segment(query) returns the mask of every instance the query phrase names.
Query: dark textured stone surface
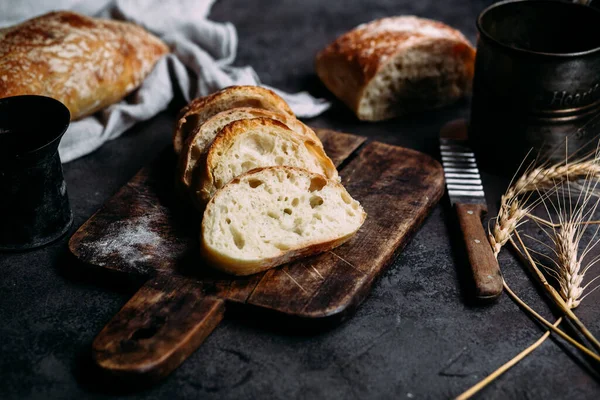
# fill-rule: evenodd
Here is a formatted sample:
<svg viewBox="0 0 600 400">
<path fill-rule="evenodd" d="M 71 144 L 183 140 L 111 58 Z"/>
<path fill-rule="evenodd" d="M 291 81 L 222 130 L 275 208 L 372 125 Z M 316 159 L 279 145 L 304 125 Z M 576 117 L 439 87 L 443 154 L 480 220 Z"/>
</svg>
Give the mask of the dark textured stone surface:
<svg viewBox="0 0 600 400">
<path fill-rule="evenodd" d="M 91 340 L 135 291 L 136 286 L 115 277 L 69 269 L 75 264 L 66 251 L 67 237 L 39 250 L 16 254 L 0 254 L 0 399 L 51 399 L 108 398 L 110 394 L 127 398 L 285 399 L 350 398 L 446 398 L 459 394 L 537 339 L 543 331 L 504 294 L 492 307 L 474 307 L 465 302 L 458 276 L 461 266 L 450 248 L 456 233 L 448 227 L 451 214 L 445 198 L 381 280 L 353 318 L 333 330 L 308 335 L 284 332 L 242 315 L 229 315 L 197 352 L 166 380 L 150 389 L 124 394 L 114 386 L 99 383 L 88 367 Z M 475 15 L 491 1 L 373 1 L 273 0 L 269 1 L 221 0 L 214 7 L 212 18 L 235 23 L 240 33 L 239 65 L 252 64 L 265 82 L 289 90 L 307 89 L 317 94 L 328 95 L 312 72 L 314 54 L 338 34 L 362 22 L 388 15 L 412 13 L 442 20 L 462 29 L 470 39 L 475 40 Z M 76 226 L 80 225 L 112 194 L 169 142 L 173 113 L 166 113 L 138 127 L 91 155 L 64 166 Z M 599 398 L 600 385 L 578 362 L 578 355 L 559 341 L 549 340 L 529 357 L 486 389 L 480 398 L 504 399 Z M 437 157 L 437 134 L 444 121 L 468 114 L 467 102 L 438 111 L 377 124 L 361 123 L 338 102 L 333 109 L 310 123 L 421 150 Z M 511 255 L 503 251 L 501 262 L 506 279 L 521 296 L 549 319 L 553 315 Z M 600 335 L 600 292 L 587 298 L 577 311 L 593 333 Z M 490 207 L 493 214 L 507 180 L 484 173 Z"/>
</svg>

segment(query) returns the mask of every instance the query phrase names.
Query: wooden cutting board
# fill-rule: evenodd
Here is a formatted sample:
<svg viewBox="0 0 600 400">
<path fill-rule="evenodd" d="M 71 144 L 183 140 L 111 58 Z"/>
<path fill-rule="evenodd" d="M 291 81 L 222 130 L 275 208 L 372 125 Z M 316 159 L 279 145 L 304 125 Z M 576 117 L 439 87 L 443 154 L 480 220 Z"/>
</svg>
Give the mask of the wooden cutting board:
<svg viewBox="0 0 600 400">
<path fill-rule="evenodd" d="M 269 310 L 278 315 L 292 317 L 300 321 L 332 322 L 347 316 L 364 300 L 375 280 L 392 261 L 396 253 L 417 229 L 444 192 L 443 172 L 438 162 L 420 152 L 376 142 L 365 143 L 367 138 L 326 130 L 317 130 L 326 150 L 340 171 L 343 183 L 351 195 L 361 203 L 368 214 L 365 224 L 349 242 L 331 251 L 248 277 L 232 277 L 206 268 L 199 256 L 199 216 L 178 198 L 174 189 L 175 156 L 169 148 L 154 162 L 141 170 L 74 234 L 69 243 L 70 251 L 86 264 L 149 277 L 148 281 L 98 335 L 93 344 L 93 357 L 98 366 L 108 372 L 130 379 L 158 379 L 168 374 L 196 349 L 222 319 L 227 302 Z"/>
</svg>

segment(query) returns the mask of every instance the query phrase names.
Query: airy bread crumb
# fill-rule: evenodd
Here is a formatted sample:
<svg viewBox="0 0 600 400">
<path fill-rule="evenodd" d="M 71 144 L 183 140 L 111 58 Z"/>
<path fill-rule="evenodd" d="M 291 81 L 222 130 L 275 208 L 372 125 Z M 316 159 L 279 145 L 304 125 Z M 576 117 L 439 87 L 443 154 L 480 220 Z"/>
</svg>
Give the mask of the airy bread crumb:
<svg viewBox="0 0 600 400">
<path fill-rule="evenodd" d="M 187 139 L 180 155 L 179 171 L 180 177 L 180 181 L 186 190 L 191 184 L 195 167 L 217 135 L 226 125 L 237 120 L 257 118 L 269 118 L 284 123 L 287 127 L 313 141 L 322 147 L 322 144 L 312 129 L 296 119 L 285 114 L 256 108 L 244 107 L 224 111 L 217 114 L 210 118 L 198 127 Z"/>
<path fill-rule="evenodd" d="M 204 255 L 215 268 L 234 275 L 248 275 L 309 255 L 326 251 L 345 242 L 361 227 L 367 215 L 358 202 L 352 198 L 340 183 L 320 175 L 298 168 L 280 166 L 256 169 L 236 178 L 216 193 L 207 206 L 202 224 L 201 248 Z"/>
<path fill-rule="evenodd" d="M 200 176 L 194 188 L 199 204 L 206 204 L 215 192 L 235 177 L 255 168 L 281 165 L 304 168 L 309 171 L 319 173 L 331 179 L 338 179 L 338 174 L 336 168 L 320 146 L 291 130 L 280 122 L 265 118 L 256 118 L 235 121 L 229 124 L 222 129 L 212 143 L 207 153 L 204 164 L 198 167 Z"/>
</svg>

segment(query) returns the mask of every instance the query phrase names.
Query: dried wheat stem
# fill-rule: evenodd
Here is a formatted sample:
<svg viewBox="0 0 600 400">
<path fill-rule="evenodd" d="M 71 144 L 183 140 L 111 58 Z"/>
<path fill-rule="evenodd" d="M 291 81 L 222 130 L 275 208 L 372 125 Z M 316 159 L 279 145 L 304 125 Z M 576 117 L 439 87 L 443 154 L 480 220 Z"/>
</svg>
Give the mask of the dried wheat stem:
<svg viewBox="0 0 600 400">
<path fill-rule="evenodd" d="M 600 352 L 600 343 L 581 321 L 573 312 L 567 305 L 559 294 L 553 289 L 552 295 L 556 302 L 564 313 L 575 326 L 594 347 L 596 351 Z"/>
<path fill-rule="evenodd" d="M 525 254 L 521 251 L 512 238 L 510 240 L 512 245 L 515 250 L 517 250 L 521 257 L 525 260 L 525 264 L 532 267 L 532 272 L 534 272 L 542 284 L 547 288 L 553 288 L 547 281 L 545 277 L 541 271 L 537 267 L 529 252 L 525 251 Z M 520 245 L 526 250 L 523 240 L 521 238 L 519 233 L 515 231 L 515 236 L 519 242 Z"/>
<path fill-rule="evenodd" d="M 570 319 L 581 333 L 590 341 L 597 351 L 600 351 L 600 343 L 572 311 L 559 293 L 547 281 L 545 277 L 537 266 L 517 231 L 515 231 L 515 236 L 522 247 L 525 254 L 523 254 L 512 238 L 510 240 L 512 245 L 527 262 L 524 264 L 528 265 L 538 278 L 546 290 L 562 312 Z M 547 321 L 543 321 L 539 320 L 546 325 Z M 532 315 L 536 312 L 531 309 Z M 516 302 L 522 302 L 520 299 Z M 574 340 L 569 337 L 569 339 Z"/>
<path fill-rule="evenodd" d="M 600 356 L 597 354 L 591 351 L 558 328 L 549 322 L 530 307 L 524 302 L 512 291 L 508 285 L 504 281 L 504 289 L 514 301 L 527 311 L 545 326 L 565 340 L 572 345 L 596 361 L 600 363 Z"/>
<path fill-rule="evenodd" d="M 519 196 L 528 192 L 537 191 L 541 188 L 550 188 L 555 185 L 557 181 L 569 181 L 585 177 L 600 175 L 600 167 L 594 159 L 583 162 L 553 166 L 548 168 L 536 168 L 525 173 L 513 184 L 509 187 L 501 199 L 500 209 L 493 229 L 489 231 L 488 237 L 496 259 L 501 249 L 509 240 L 522 257 L 527 259 L 526 264 L 531 266 L 540 281 L 558 305 L 598 350 L 600 345 L 570 309 L 580 303 L 581 290 L 581 260 L 577 260 L 577 247 L 575 237 L 578 225 L 598 224 L 600 221 L 585 221 L 573 226 L 571 231 L 561 232 L 562 236 L 558 241 L 562 242 L 563 248 L 559 248 L 558 253 L 562 258 L 560 262 L 570 266 L 562 277 L 562 281 L 567 284 L 561 286 L 561 293 L 568 299 L 566 304 L 563 299 L 547 281 L 529 254 L 516 229 L 523 217 L 527 216 L 536 221 L 555 228 L 561 226 L 532 215 L 527 211 L 534 206 L 527 207 L 523 206 L 526 201 L 519 200 Z M 562 316 L 552 325 L 518 297 L 503 280 L 504 289 L 514 301 L 549 328 L 537 341 L 478 383 L 457 397 L 460 400 L 468 399 L 527 356 L 543 343 L 553 331 L 578 349 L 599 362 L 600 357 L 560 330 L 558 326 L 562 320 Z M 513 232 L 522 245 L 527 257 L 521 251 L 511 237 Z"/>
<path fill-rule="evenodd" d="M 504 364 L 478 383 L 457 397 L 456 400 L 466 400 L 470 398 L 488 385 L 527 356 L 541 345 L 549 336 L 551 332 L 548 330 L 535 342 L 516 356 Z M 556 328 L 562 321 L 562 317 L 559 317 L 553 325 Z"/>
<path fill-rule="evenodd" d="M 472 387 L 457 397 L 457 400 L 465 400 L 470 398 L 496 379 L 505 372 L 526 357 L 543 343 L 549 336 L 552 330 L 553 331 L 583 352 L 600 363 L 600 357 L 573 339 L 558 328 L 562 320 L 560 316 L 555 323 L 550 326 L 548 322 L 525 303 L 512 291 L 505 281 L 503 281 L 504 289 L 514 301 L 530 313 L 549 328 L 539 339 L 527 348 Z M 522 258 L 527 258 L 529 262 L 535 265 L 529 253 L 526 255 L 521 251 L 512 238 L 509 238 L 510 242 Z M 546 281 L 544 277 L 536 266 L 537 274 L 538 272 L 545 283 L 544 286 L 548 285 L 560 299 L 558 294 Z M 515 230 L 515 236 L 522 246 L 527 251 L 517 230 Z"/>
</svg>

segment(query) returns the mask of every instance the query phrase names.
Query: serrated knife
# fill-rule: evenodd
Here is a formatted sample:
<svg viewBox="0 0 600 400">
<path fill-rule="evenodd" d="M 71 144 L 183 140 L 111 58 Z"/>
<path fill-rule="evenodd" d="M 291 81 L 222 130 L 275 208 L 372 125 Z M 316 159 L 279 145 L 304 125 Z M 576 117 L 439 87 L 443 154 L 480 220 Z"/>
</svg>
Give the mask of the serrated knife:
<svg viewBox="0 0 600 400">
<path fill-rule="evenodd" d="M 450 122 L 443 127 L 440 133 L 440 148 L 447 189 L 451 204 L 456 212 L 464 241 L 475 286 L 474 290 L 476 298 L 480 300 L 493 300 L 501 294 L 503 287 L 503 282 L 498 263 L 494 256 L 481 220 L 487 212 L 487 207 L 482 182 L 477 165 L 474 152 L 470 149 L 467 139 L 467 122 L 462 119 Z"/>
</svg>

